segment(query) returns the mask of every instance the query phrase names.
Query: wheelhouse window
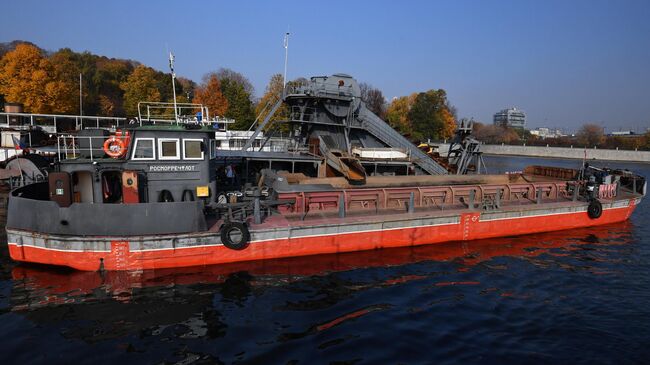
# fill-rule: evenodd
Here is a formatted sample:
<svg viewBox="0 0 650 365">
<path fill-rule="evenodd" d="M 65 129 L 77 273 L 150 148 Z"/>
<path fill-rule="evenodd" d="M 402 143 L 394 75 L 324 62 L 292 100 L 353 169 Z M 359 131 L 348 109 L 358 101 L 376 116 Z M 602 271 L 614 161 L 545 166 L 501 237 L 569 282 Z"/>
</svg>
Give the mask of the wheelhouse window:
<svg viewBox="0 0 650 365">
<path fill-rule="evenodd" d="M 154 138 L 136 138 L 134 146 L 134 151 L 132 157 L 133 160 L 155 160 L 155 155 Z"/>
<path fill-rule="evenodd" d="M 183 139 L 183 159 L 188 160 L 204 160 L 203 143 L 202 139 Z"/>
<path fill-rule="evenodd" d="M 180 154 L 179 141 L 178 139 L 160 138 L 159 140 L 158 138 L 159 158 L 161 160 L 176 160 L 180 159 Z"/>
</svg>

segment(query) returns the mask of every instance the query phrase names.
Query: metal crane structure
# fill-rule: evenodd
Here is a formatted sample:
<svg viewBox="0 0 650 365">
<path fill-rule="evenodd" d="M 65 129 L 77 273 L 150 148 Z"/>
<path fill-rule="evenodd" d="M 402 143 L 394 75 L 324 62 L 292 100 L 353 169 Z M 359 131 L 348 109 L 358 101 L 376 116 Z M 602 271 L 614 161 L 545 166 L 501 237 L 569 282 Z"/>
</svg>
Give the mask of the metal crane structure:
<svg viewBox="0 0 650 365">
<path fill-rule="evenodd" d="M 478 174 L 487 173 L 487 169 L 483 159 L 482 153 L 480 150 L 481 142 L 472 137 L 473 120 L 461 120 L 458 127 L 455 135 L 451 142 L 447 156 L 448 163 L 452 168 L 452 172 L 458 175 L 472 173 Z"/>
<path fill-rule="evenodd" d="M 249 151 L 254 145 L 258 136 L 263 130 L 267 140 L 273 137 L 273 132 L 286 123 L 296 146 L 302 146 L 313 152 L 317 151 L 326 158 L 326 165 L 349 178 L 345 171 L 357 171 L 359 164 L 374 174 L 397 174 L 401 175 L 418 174 L 440 175 L 448 173 L 447 169 L 434 160 L 367 108 L 361 97 L 361 90 L 355 79 L 345 74 L 335 74 L 331 76 L 315 76 L 305 85 L 285 89 L 283 95 L 269 110 L 265 118 L 254 124 L 255 131 L 241 150 Z M 287 107 L 289 117 L 283 122 L 271 122 L 271 117 L 284 103 Z"/>
</svg>

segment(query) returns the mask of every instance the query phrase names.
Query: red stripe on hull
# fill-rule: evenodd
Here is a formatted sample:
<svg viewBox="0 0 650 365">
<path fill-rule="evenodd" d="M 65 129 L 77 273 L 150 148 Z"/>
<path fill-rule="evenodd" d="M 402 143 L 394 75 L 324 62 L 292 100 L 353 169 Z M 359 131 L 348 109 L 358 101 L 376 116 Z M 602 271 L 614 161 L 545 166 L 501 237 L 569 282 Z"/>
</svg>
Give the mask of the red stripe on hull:
<svg viewBox="0 0 650 365">
<path fill-rule="evenodd" d="M 480 212 L 462 214 L 460 224 L 449 224 L 445 225 L 332 235 L 279 239 L 267 241 L 253 242 L 247 249 L 240 251 L 232 250 L 220 245 L 213 246 L 129 252 L 128 242 L 116 241 L 112 242 L 112 252 L 99 252 L 59 251 L 27 246 L 9 245 L 10 254 L 13 260 L 72 267 L 79 270 L 92 271 L 99 270 L 101 258 L 106 270 L 132 270 L 183 267 L 300 256 L 368 250 L 382 248 L 429 244 L 452 241 L 481 239 L 571 229 L 620 222 L 628 219 L 635 207 L 633 203 L 628 207 L 604 210 L 602 216 L 597 219 L 590 219 L 586 212 L 549 215 L 487 221 L 480 221 Z"/>
</svg>

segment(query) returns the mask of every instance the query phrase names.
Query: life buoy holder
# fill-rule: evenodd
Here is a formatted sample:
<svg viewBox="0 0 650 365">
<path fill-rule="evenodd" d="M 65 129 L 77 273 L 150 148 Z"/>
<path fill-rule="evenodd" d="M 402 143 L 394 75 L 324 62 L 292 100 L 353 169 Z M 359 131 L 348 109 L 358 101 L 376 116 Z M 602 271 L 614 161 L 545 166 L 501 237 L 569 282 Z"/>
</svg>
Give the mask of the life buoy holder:
<svg viewBox="0 0 650 365">
<path fill-rule="evenodd" d="M 115 159 L 120 158 L 124 156 L 126 152 L 126 146 L 124 140 L 118 138 L 114 136 L 112 136 L 104 142 L 103 147 L 104 152 L 110 157 L 115 158 Z"/>
<path fill-rule="evenodd" d="M 601 202 L 596 199 L 595 199 L 590 202 L 588 207 L 587 210 L 588 216 L 592 219 L 596 219 L 600 217 L 601 217 L 603 210 Z"/>
<path fill-rule="evenodd" d="M 244 223 L 238 222 L 230 222 L 226 223 L 221 227 L 220 234 L 221 241 L 225 247 L 235 250 L 242 250 L 249 246 L 250 240 L 250 233 L 248 229 Z"/>
</svg>

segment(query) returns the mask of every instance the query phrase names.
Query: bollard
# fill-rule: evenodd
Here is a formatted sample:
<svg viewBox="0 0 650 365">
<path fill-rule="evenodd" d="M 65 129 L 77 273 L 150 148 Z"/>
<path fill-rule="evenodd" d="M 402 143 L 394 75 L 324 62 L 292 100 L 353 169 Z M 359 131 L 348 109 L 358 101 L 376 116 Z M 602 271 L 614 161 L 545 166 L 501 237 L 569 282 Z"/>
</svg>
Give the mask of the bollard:
<svg viewBox="0 0 650 365">
<path fill-rule="evenodd" d="M 577 184 L 574 185 L 572 200 L 575 202 L 578 200 L 579 190 L 579 185 Z"/>
<path fill-rule="evenodd" d="M 345 203 L 344 196 L 342 193 L 339 197 L 339 218 L 345 218 Z"/>
<path fill-rule="evenodd" d="M 537 191 L 536 203 L 539 204 L 543 203 L 542 202 L 542 189 L 540 188 L 538 188 Z"/>
<path fill-rule="evenodd" d="M 410 192 L 410 195 L 407 210 L 408 213 L 414 213 L 414 192 Z"/>
</svg>

